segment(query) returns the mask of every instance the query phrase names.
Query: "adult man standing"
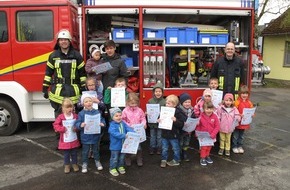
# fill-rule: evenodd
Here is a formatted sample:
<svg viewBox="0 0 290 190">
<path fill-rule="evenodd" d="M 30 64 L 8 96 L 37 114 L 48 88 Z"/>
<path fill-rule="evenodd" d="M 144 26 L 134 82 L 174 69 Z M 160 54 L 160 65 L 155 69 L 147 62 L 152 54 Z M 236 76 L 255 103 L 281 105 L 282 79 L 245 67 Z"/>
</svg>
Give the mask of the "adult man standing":
<svg viewBox="0 0 290 190">
<path fill-rule="evenodd" d="M 51 105 L 54 109 L 55 117 L 56 117 L 62 112 L 61 108 L 61 104 L 64 97 L 69 97 L 75 105 L 78 101 L 81 93 L 81 89 L 85 87 L 86 74 L 85 69 L 85 64 L 81 55 L 72 46 L 71 42 L 72 38 L 70 32 L 67 30 L 63 29 L 58 32 L 57 38 L 57 42 L 54 48 L 54 50 L 50 55 L 47 62 L 44 80 L 43 83 L 43 90 L 44 98 L 49 98 Z M 50 86 L 50 91 L 48 90 Z"/>
<path fill-rule="evenodd" d="M 235 95 L 235 98 L 237 98 L 238 91 L 240 86 L 241 86 L 244 81 L 244 66 L 243 62 L 240 58 L 235 55 L 235 47 L 234 43 L 230 42 L 228 42 L 225 47 L 225 56 L 218 58 L 214 64 L 214 65 L 211 71 L 211 77 L 214 78 L 218 78 L 219 82 L 219 90 L 222 90 L 224 95 L 227 93 L 231 93 Z"/>
<path fill-rule="evenodd" d="M 105 73 L 103 73 L 103 77 L 102 80 L 104 88 L 104 92 L 109 86 L 113 87 L 115 84 L 116 79 L 122 77 L 126 79 L 126 82 L 128 78 L 128 74 L 126 65 L 124 61 L 118 53 L 116 53 L 116 45 L 114 41 L 113 40 L 109 40 L 104 43 L 104 45 L 106 53 L 102 55 L 104 62 L 110 62 L 110 63 L 113 68 L 109 70 Z"/>
</svg>

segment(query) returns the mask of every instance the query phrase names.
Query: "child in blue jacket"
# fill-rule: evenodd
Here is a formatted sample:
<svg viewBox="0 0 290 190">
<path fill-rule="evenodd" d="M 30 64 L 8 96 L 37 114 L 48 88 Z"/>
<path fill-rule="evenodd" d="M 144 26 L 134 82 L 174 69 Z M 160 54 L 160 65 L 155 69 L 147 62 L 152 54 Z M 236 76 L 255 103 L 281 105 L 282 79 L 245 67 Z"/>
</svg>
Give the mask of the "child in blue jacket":
<svg viewBox="0 0 290 190">
<path fill-rule="evenodd" d="M 125 153 L 121 153 L 122 147 L 124 141 L 127 136 L 126 135 L 127 132 L 134 132 L 134 130 L 127 125 L 123 120 L 122 122 L 122 112 L 120 108 L 111 108 L 110 111 L 111 116 L 112 120 L 110 123 L 109 130 L 108 130 L 110 137 L 110 149 L 111 153 L 110 162 L 110 173 L 114 176 L 118 176 L 120 172 L 120 174 L 125 174 L 124 162 L 125 158 Z"/>
<path fill-rule="evenodd" d="M 83 106 L 83 110 L 79 112 L 77 121 L 76 122 L 76 126 L 80 132 L 80 137 L 82 145 L 82 173 L 87 173 L 88 161 L 88 156 L 90 149 L 91 146 L 92 148 L 93 153 L 94 157 L 96 166 L 98 170 L 102 170 L 103 168 L 100 161 L 99 146 L 99 141 L 101 137 L 101 132 L 97 134 L 98 133 L 89 133 L 85 132 L 86 128 L 86 123 L 85 119 L 86 115 L 91 116 L 100 115 L 100 126 L 103 127 L 105 126 L 105 119 L 103 118 L 98 110 L 93 108 L 93 101 L 91 96 L 87 94 L 85 94 L 81 96 L 81 102 Z"/>
</svg>

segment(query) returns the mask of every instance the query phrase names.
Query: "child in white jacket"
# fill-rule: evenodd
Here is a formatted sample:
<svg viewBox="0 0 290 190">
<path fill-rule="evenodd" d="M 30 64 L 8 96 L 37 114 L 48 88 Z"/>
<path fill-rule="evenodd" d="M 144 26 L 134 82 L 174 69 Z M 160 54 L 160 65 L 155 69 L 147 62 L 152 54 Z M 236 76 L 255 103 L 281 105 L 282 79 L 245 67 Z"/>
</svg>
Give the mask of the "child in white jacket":
<svg viewBox="0 0 290 190">
<path fill-rule="evenodd" d="M 231 135 L 234 130 L 236 125 L 241 119 L 241 117 L 238 110 L 237 109 L 234 105 L 234 99 L 232 94 L 231 93 L 227 93 L 224 97 L 222 104 L 217 109 L 217 114 L 220 120 L 220 130 L 219 134 L 220 140 L 220 148 L 218 152 L 219 155 L 223 155 L 224 151 L 226 156 L 230 156 L 231 140 Z"/>
</svg>

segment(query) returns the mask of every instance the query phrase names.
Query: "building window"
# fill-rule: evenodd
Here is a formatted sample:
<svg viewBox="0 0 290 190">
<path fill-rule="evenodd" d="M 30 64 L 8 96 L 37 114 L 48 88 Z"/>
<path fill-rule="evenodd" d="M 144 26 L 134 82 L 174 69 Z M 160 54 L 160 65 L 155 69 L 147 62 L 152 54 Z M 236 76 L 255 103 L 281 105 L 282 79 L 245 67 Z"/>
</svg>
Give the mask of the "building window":
<svg viewBox="0 0 290 190">
<path fill-rule="evenodd" d="M 6 12 L 0 11 L 0 43 L 3 42 L 7 42 L 8 40 L 8 36 L 7 17 Z"/>
<path fill-rule="evenodd" d="M 283 66 L 286 67 L 290 67 L 290 41 L 286 41 L 285 46 L 285 50 L 284 61 Z"/>
<path fill-rule="evenodd" d="M 21 42 L 42 41 L 49 41 L 53 40 L 53 13 L 50 11 L 21 11 L 17 13 L 17 40 Z"/>
</svg>

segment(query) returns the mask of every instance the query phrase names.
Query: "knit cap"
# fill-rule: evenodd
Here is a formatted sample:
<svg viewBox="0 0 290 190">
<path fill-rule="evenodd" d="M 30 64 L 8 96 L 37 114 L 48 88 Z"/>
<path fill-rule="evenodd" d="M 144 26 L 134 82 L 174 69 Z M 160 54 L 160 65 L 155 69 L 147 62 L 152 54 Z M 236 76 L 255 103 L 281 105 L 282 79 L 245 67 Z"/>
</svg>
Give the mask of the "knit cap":
<svg viewBox="0 0 290 190">
<path fill-rule="evenodd" d="M 203 93 L 203 96 L 206 96 L 207 95 L 212 97 L 212 91 L 209 89 L 205 89 Z"/>
<path fill-rule="evenodd" d="M 226 93 L 224 97 L 224 100 L 231 99 L 233 102 L 234 98 L 233 95 L 230 93 Z"/>
<path fill-rule="evenodd" d="M 81 104 L 83 105 L 84 104 L 84 100 L 87 98 L 93 99 L 91 98 L 93 97 L 89 94 L 83 94 L 81 97 Z"/>
<path fill-rule="evenodd" d="M 96 47 L 92 49 L 91 55 L 93 56 L 95 53 L 100 52 L 100 51 L 99 47 Z"/>
<path fill-rule="evenodd" d="M 160 88 L 162 91 L 163 93 L 163 86 L 161 82 L 157 82 L 153 87 L 153 91 L 154 93 L 155 89 Z"/>
<path fill-rule="evenodd" d="M 179 100 L 180 98 L 180 102 L 181 106 L 186 100 L 192 100 L 192 97 L 187 93 L 183 93 L 181 94 Z"/>
<path fill-rule="evenodd" d="M 113 107 L 115 108 L 110 108 L 109 110 L 111 118 L 113 118 L 116 113 L 122 113 L 121 109 L 117 107 Z"/>
</svg>

